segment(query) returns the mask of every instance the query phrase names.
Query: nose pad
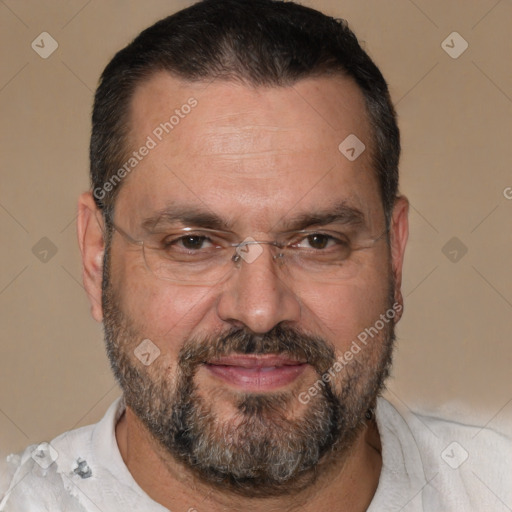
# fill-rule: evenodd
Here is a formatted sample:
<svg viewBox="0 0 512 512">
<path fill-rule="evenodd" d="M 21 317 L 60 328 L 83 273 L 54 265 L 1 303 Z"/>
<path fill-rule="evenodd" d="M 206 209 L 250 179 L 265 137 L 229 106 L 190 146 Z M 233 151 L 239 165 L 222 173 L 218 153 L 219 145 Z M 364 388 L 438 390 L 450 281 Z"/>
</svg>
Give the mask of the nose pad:
<svg viewBox="0 0 512 512">
<path fill-rule="evenodd" d="M 268 245 L 271 251 L 273 246 L 279 248 L 281 252 L 272 256 L 273 260 L 280 266 L 285 262 L 285 254 L 282 252 L 282 247 L 275 242 L 257 241 L 249 237 L 238 245 L 231 259 L 235 263 L 241 263 L 242 260 L 248 263 L 252 263 L 263 253 L 263 249 L 262 245 Z"/>
<path fill-rule="evenodd" d="M 293 288 L 293 282 L 288 279 L 283 280 L 274 267 L 273 261 L 281 265 L 284 261 L 283 250 L 279 248 L 275 251 L 276 244 L 272 242 L 247 241 L 240 244 L 231 259 L 238 267 L 238 271 L 231 274 L 220 294 L 217 303 L 217 314 L 221 320 L 237 325 L 243 325 L 255 333 L 266 333 L 281 322 L 295 322 L 299 320 L 301 315 L 301 307 L 300 302 Z M 265 254 L 262 245 L 271 245 L 272 254 Z"/>
<path fill-rule="evenodd" d="M 247 237 L 245 240 L 236 246 L 235 252 L 231 258 L 234 263 L 240 264 L 242 260 L 249 264 L 255 262 L 264 251 L 262 244 L 272 244 L 268 242 L 263 242 L 257 241 L 251 237 Z"/>
<path fill-rule="evenodd" d="M 280 266 L 282 266 L 283 265 L 285 260 L 285 256 L 283 252 L 281 252 L 273 256 L 274 261 Z"/>
</svg>

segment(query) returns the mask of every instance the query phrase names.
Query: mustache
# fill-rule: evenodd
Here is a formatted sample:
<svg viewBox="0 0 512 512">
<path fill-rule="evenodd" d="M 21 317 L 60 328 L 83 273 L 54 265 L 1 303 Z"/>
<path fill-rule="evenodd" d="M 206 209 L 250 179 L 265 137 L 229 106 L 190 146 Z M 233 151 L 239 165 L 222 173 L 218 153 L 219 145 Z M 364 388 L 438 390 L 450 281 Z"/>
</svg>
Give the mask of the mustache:
<svg viewBox="0 0 512 512">
<path fill-rule="evenodd" d="M 322 337 L 310 335 L 290 327 L 278 325 L 271 330 L 263 334 L 257 334 L 245 329 L 233 329 L 222 335 L 191 339 L 186 341 L 179 353 L 179 366 L 185 374 L 192 375 L 197 367 L 219 357 L 236 354 L 251 355 L 259 355 L 270 354 L 281 355 L 307 361 L 320 375 L 329 369 L 335 362 L 335 352 L 333 347 Z"/>
</svg>

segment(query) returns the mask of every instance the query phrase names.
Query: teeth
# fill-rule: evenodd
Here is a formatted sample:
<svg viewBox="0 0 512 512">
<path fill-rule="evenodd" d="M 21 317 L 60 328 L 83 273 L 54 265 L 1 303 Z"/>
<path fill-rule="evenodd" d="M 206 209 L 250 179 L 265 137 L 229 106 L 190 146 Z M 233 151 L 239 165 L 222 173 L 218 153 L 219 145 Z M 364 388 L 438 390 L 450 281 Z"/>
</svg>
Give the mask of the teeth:
<svg viewBox="0 0 512 512">
<path fill-rule="evenodd" d="M 261 370 L 263 372 L 267 372 L 272 371 L 276 369 L 276 367 L 262 367 Z"/>
</svg>

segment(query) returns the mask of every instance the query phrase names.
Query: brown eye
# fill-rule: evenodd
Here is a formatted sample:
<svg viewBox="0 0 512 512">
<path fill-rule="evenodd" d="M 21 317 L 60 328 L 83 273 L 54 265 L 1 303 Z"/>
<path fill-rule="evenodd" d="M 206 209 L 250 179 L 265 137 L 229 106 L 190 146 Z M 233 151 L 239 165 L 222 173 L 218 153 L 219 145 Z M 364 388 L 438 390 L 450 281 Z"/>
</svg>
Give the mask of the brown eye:
<svg viewBox="0 0 512 512">
<path fill-rule="evenodd" d="M 330 240 L 331 242 L 332 237 L 324 234 L 312 234 L 307 237 L 307 241 L 310 246 L 314 249 L 320 250 L 328 247 Z"/>
<path fill-rule="evenodd" d="M 189 236 L 185 236 L 180 239 L 182 245 L 185 249 L 192 250 L 197 250 L 202 249 L 207 237 L 202 236 L 197 236 L 191 235 Z"/>
<path fill-rule="evenodd" d="M 200 234 L 187 234 L 183 236 L 169 236 L 162 242 L 163 248 L 167 253 L 186 252 L 203 252 L 212 248 L 212 241 L 208 236 Z"/>
<path fill-rule="evenodd" d="M 302 257 L 309 258 L 321 258 L 323 262 L 328 258 L 339 261 L 347 258 L 350 251 L 350 246 L 344 234 L 339 233 L 313 232 L 308 233 L 303 233 L 301 237 L 294 243 L 290 244 L 293 248 L 300 250 Z"/>
</svg>

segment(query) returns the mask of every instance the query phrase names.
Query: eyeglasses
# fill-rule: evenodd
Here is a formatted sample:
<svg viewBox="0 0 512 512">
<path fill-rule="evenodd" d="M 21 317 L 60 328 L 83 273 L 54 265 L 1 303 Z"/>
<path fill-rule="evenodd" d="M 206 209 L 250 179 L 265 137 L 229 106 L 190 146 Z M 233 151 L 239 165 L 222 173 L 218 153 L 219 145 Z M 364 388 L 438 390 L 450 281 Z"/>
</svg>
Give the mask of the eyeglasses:
<svg viewBox="0 0 512 512">
<path fill-rule="evenodd" d="M 314 230 L 301 230 L 282 233 L 277 240 L 267 241 L 256 240 L 250 237 L 240 242 L 232 232 L 201 228 L 193 228 L 189 227 L 172 229 L 158 235 L 151 235 L 145 240 L 137 240 L 117 225 L 112 224 L 113 228 L 130 244 L 141 246 L 146 267 L 158 278 L 184 284 L 203 285 L 211 285 L 221 282 L 230 276 L 233 268 L 240 267 L 241 263 L 252 264 L 262 256 L 264 245 L 269 247 L 273 261 L 277 263 L 278 271 L 293 280 L 303 280 L 329 283 L 347 279 L 353 276 L 365 265 L 361 253 L 374 247 L 377 242 L 386 238 L 388 230 L 375 237 L 350 236 L 342 231 L 318 229 Z"/>
</svg>

